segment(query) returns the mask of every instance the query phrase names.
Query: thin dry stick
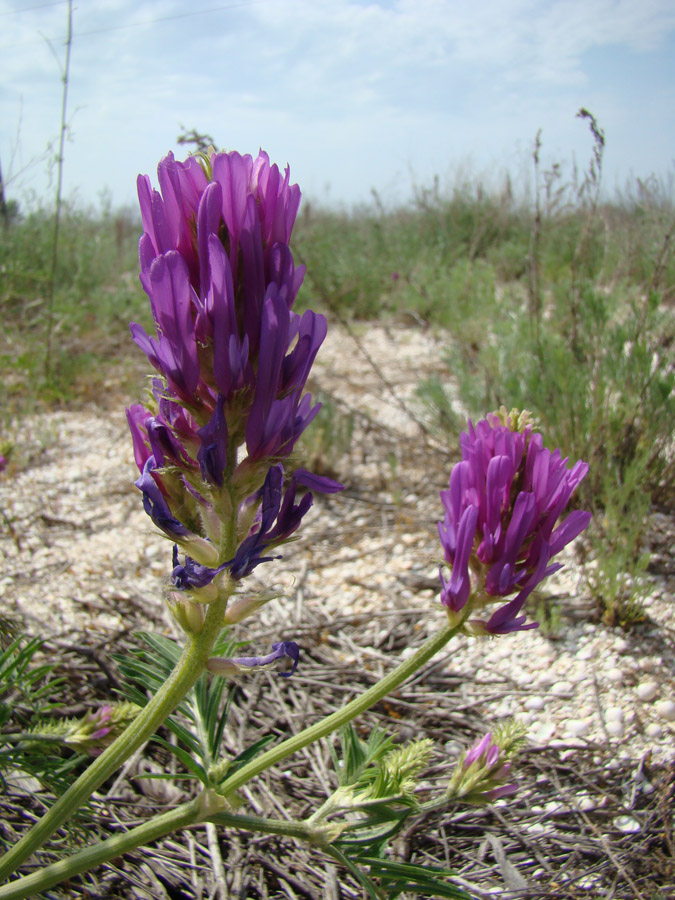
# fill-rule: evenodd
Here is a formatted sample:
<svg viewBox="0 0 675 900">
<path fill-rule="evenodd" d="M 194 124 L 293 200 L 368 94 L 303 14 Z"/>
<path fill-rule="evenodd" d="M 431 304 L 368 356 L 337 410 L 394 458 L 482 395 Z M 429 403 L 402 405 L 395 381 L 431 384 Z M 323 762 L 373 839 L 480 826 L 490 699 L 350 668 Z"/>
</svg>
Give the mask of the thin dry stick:
<svg viewBox="0 0 675 900">
<path fill-rule="evenodd" d="M 429 438 L 429 429 L 426 425 L 410 408 L 400 396 L 395 387 L 384 375 L 381 368 L 376 362 L 350 324 L 340 311 L 339 304 L 322 286 L 317 284 L 316 286 L 325 304 L 356 345 L 357 349 L 384 386 L 387 392 L 392 398 L 397 407 L 416 424 L 425 440 Z M 304 258 L 296 250 L 295 252 L 300 262 L 304 264 Z"/>
<path fill-rule="evenodd" d="M 570 791 L 564 788 L 554 772 L 552 778 L 560 795 L 569 806 L 574 809 L 587 826 L 594 834 L 602 846 L 607 856 L 617 873 L 621 876 L 634 892 L 636 900 L 646 900 L 644 895 L 614 852 L 608 839 L 595 824 L 581 807 L 577 798 L 571 795 Z"/>
<path fill-rule="evenodd" d="M 62 204 L 62 184 L 65 136 L 67 127 L 66 118 L 70 60 L 72 44 L 72 0 L 68 0 L 68 18 L 65 61 L 62 78 L 63 83 L 59 147 L 57 162 L 57 179 L 56 202 L 51 267 L 47 290 L 47 327 L 45 369 L 45 376 L 49 377 L 51 370 L 52 340 L 54 315 L 53 311 L 54 301 L 54 294 L 58 253 L 61 208 Z"/>
<path fill-rule="evenodd" d="M 227 888 L 225 868 L 218 840 L 218 836 L 216 826 L 211 823 L 206 823 L 206 831 L 208 844 L 215 882 L 215 892 L 214 896 L 221 900 L 229 900 L 229 894 Z"/>
</svg>

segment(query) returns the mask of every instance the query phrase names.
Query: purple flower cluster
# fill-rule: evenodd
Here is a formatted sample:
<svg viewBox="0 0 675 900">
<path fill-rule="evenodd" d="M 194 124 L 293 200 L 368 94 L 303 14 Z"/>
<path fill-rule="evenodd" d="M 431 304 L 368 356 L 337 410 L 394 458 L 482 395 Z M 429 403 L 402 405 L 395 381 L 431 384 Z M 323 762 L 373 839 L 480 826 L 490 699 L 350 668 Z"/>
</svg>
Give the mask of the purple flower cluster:
<svg viewBox="0 0 675 900">
<path fill-rule="evenodd" d="M 326 318 L 309 310 L 300 315 L 291 310 L 304 275 L 304 267 L 296 267 L 288 244 L 300 201 L 300 190 L 261 152 L 257 158 L 232 152 L 178 162 L 169 154 L 158 166 L 159 193 L 144 175 L 137 179 L 144 232 L 139 245 L 141 283 L 150 300 L 155 329 L 152 337 L 138 324 L 131 323 L 132 336 L 157 371 L 148 407 L 136 403 L 127 412 L 145 510 L 156 525 L 186 552 L 184 565 L 175 553 L 173 580 L 178 589 L 204 588 L 224 569 L 236 581 L 269 557 L 269 549 L 289 539 L 313 501 L 311 491 L 333 492 L 342 486 L 285 465 L 298 440 L 319 409 L 304 390 L 311 367 L 326 334 Z M 235 527 L 237 541 L 234 556 L 223 529 Z M 297 488 L 309 489 L 296 503 Z"/>
<path fill-rule="evenodd" d="M 446 561 L 452 571 L 448 581 L 441 575 L 442 587 L 441 598 L 450 618 L 459 620 L 470 602 L 470 611 L 511 597 L 486 620 L 474 619 L 467 624 L 479 633 L 497 634 L 537 627 L 535 623 L 525 624 L 526 616 L 520 614 L 528 596 L 544 578 L 561 568 L 560 564 L 550 563 L 554 556 L 587 527 L 591 517 L 589 512 L 573 511 L 557 524 L 573 493 L 588 472 L 588 465 L 580 460 L 569 469 L 559 450 L 551 451 L 544 447 L 542 438 L 528 423 L 518 431 L 518 418 L 514 413 L 509 416 L 492 414 L 460 436 L 462 460 L 453 467 L 448 490 L 440 492 L 446 518 L 437 525 Z"/>
</svg>

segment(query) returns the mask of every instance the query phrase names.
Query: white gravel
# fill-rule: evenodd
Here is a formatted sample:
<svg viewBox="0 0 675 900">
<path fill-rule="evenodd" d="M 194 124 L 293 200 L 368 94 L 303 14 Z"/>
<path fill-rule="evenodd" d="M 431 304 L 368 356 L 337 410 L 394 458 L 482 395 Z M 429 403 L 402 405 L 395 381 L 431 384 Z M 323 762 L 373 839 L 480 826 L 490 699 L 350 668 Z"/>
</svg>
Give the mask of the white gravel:
<svg viewBox="0 0 675 900">
<path fill-rule="evenodd" d="M 16 446 L 12 467 L 0 477 L 0 548 L 3 558 L 0 580 L 1 609 L 21 616 L 33 634 L 70 636 L 82 630 L 104 637 L 123 628 L 131 607 L 147 611 L 149 620 L 168 628 L 160 596 L 170 569 L 171 545 L 154 531 L 132 482 L 137 477 L 122 408 L 112 416 L 93 409 L 85 412 L 54 412 L 16 422 L 10 435 Z M 646 604 L 650 621 L 627 633 L 589 621 L 582 612 L 590 607 L 581 572 L 568 552 L 567 565 L 547 586 L 562 609 L 581 610 L 551 638 L 541 631 L 529 631 L 492 640 L 461 636 L 449 647 L 445 668 L 448 674 L 465 676 L 461 696 L 481 710 L 490 723 L 512 714 L 527 723 L 532 741 L 611 746 L 618 757 L 638 758 L 650 751 L 654 759 L 673 758 L 675 675 L 672 650 L 673 579 L 660 575 Z M 440 552 L 434 524 L 441 514 L 437 466 L 426 473 L 418 458 L 408 470 L 402 450 L 396 465 L 382 453 L 379 434 L 358 427 L 348 464 L 352 490 L 327 504 L 316 503 L 307 520 L 300 540 L 282 562 L 255 570 L 258 583 L 277 583 L 293 600 L 274 600 L 264 611 L 264 622 L 288 638 L 312 609 L 328 617 L 362 617 L 366 636 L 379 615 L 406 611 L 402 627 L 429 634 L 443 622 L 436 586 Z M 418 425 L 406 411 L 419 378 L 433 371 L 443 374 L 437 338 L 428 332 L 367 328 L 360 339 L 374 367 L 361 354 L 350 337 L 334 328 L 319 358 L 316 381 L 355 410 L 373 417 L 404 445 L 419 434 Z M 354 640 L 345 653 L 371 667 L 382 666 L 383 654 L 363 642 Z M 349 540 L 339 546 L 331 538 L 331 530 L 346 513 L 350 518 Z M 388 515 L 377 528 L 364 501 L 374 493 Z M 658 525 L 670 537 L 673 523 L 661 517 Z"/>
</svg>

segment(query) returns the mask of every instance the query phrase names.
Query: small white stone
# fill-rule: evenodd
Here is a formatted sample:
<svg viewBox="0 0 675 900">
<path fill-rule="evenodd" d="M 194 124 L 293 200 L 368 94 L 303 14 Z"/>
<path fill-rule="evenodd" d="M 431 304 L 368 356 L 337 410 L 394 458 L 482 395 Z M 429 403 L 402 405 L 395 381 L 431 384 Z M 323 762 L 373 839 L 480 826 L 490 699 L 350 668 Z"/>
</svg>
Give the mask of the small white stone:
<svg viewBox="0 0 675 900">
<path fill-rule="evenodd" d="M 617 637 L 613 643 L 613 649 L 620 653 L 624 653 L 628 649 L 629 645 L 625 639 L 621 637 Z"/>
<path fill-rule="evenodd" d="M 607 679 L 615 684 L 620 684 L 623 680 L 623 673 L 621 669 L 615 667 L 610 669 L 607 673 Z"/>
<path fill-rule="evenodd" d="M 550 801 L 545 804 L 544 809 L 545 813 L 549 814 L 549 815 L 558 813 L 565 810 L 564 806 L 560 803 L 555 801 Z"/>
<path fill-rule="evenodd" d="M 641 830 L 641 825 L 636 819 L 631 816 L 626 815 L 617 817 L 613 820 L 613 824 L 621 831 L 625 833 L 635 833 Z"/>
<path fill-rule="evenodd" d="M 540 710 L 544 707 L 545 703 L 545 699 L 540 696 L 534 696 L 526 698 L 524 705 L 526 710 L 533 710 L 535 711 Z"/>
<path fill-rule="evenodd" d="M 605 726 L 608 734 L 614 737 L 619 737 L 623 736 L 624 730 L 624 726 L 622 720 L 617 719 L 607 721 Z"/>
<path fill-rule="evenodd" d="M 550 689 L 551 693 L 557 696 L 561 696 L 573 692 L 573 684 L 569 681 L 561 680 L 553 684 Z"/>
<path fill-rule="evenodd" d="M 540 721 L 531 728 L 529 733 L 532 740 L 538 743 L 547 743 L 555 732 L 556 731 L 556 727 L 554 723 L 549 721 Z"/>
<path fill-rule="evenodd" d="M 579 737 L 587 734 L 590 728 L 590 724 L 587 720 L 581 719 L 571 719 L 566 724 L 566 729 L 569 734 L 575 737 Z"/>
<path fill-rule="evenodd" d="M 653 739 L 659 739 L 663 734 L 663 729 L 661 725 L 657 723 L 650 723 L 645 727 L 645 732 L 647 736 Z"/>
<path fill-rule="evenodd" d="M 624 717 L 624 712 L 622 708 L 617 706 L 608 707 L 605 711 L 605 717 L 607 721 L 615 720 L 622 721 Z"/>
<path fill-rule="evenodd" d="M 585 667 L 579 667 L 568 673 L 568 677 L 573 683 L 577 684 L 586 680 L 588 676 Z"/>
<path fill-rule="evenodd" d="M 636 693 L 639 699 L 646 702 L 653 700 L 658 692 L 658 686 L 656 682 L 652 681 L 644 681 L 639 684 L 636 690 Z"/>
<path fill-rule="evenodd" d="M 580 795 L 578 798 L 578 804 L 580 809 L 584 811 L 588 811 L 592 810 L 596 807 L 596 803 L 591 797 L 587 795 Z"/>
<path fill-rule="evenodd" d="M 600 876 L 594 875 L 587 875 L 589 876 L 584 876 L 576 882 L 580 888 L 585 889 L 590 889 L 594 887 L 600 883 Z"/>
<path fill-rule="evenodd" d="M 661 700 L 655 704 L 655 710 L 661 717 L 669 721 L 675 721 L 675 703 L 671 700 Z"/>
</svg>

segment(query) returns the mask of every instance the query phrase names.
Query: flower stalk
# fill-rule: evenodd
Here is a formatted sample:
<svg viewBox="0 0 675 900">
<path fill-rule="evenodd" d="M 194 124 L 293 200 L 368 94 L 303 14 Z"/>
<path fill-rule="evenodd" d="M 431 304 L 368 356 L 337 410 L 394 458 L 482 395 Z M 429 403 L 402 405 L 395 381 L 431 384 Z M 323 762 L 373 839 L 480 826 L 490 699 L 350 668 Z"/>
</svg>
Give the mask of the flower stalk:
<svg viewBox="0 0 675 900">
<path fill-rule="evenodd" d="M 294 838 L 324 849 L 329 845 L 323 829 L 312 827 L 302 822 L 235 814 L 226 810 L 224 800 L 212 791 L 205 791 L 194 799 L 172 810 L 157 816 L 130 830 L 83 849 L 64 860 L 60 860 L 33 873 L 0 888 L 0 900 L 25 900 L 58 884 L 121 856 L 126 853 L 180 830 L 210 822 L 218 825 L 245 830 Z"/>
</svg>

